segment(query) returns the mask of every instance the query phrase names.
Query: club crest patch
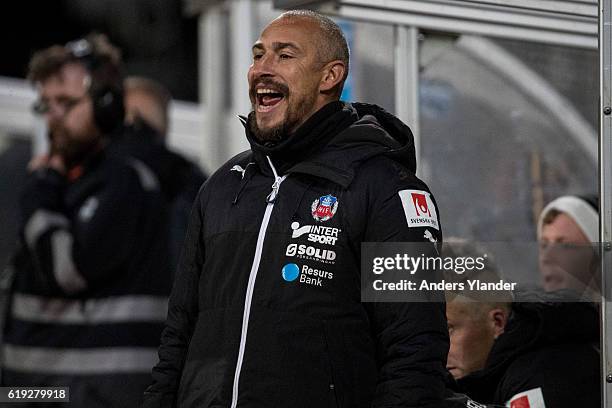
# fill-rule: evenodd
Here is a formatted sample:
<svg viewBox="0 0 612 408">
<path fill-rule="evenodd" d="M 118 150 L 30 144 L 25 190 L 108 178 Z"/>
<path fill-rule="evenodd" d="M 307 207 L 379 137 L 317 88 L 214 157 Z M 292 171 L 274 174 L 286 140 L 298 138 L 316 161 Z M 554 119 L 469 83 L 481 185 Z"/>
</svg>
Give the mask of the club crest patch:
<svg viewBox="0 0 612 408">
<path fill-rule="evenodd" d="M 315 220 L 321 222 L 326 221 L 330 219 L 336 214 L 338 206 L 338 199 L 332 195 L 328 194 L 329 195 L 322 196 L 318 199 L 313 202 L 311 208 L 312 215 Z"/>
</svg>

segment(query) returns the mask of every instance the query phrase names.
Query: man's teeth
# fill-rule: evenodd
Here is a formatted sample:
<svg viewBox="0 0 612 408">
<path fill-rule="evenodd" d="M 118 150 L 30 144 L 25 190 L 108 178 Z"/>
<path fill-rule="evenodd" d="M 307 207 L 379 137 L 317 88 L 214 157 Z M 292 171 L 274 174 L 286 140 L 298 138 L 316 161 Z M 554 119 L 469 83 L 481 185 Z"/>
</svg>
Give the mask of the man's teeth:
<svg viewBox="0 0 612 408">
<path fill-rule="evenodd" d="M 258 89 L 257 92 L 258 95 L 267 94 L 278 93 L 280 93 L 272 89 L 262 88 L 263 89 Z"/>
</svg>

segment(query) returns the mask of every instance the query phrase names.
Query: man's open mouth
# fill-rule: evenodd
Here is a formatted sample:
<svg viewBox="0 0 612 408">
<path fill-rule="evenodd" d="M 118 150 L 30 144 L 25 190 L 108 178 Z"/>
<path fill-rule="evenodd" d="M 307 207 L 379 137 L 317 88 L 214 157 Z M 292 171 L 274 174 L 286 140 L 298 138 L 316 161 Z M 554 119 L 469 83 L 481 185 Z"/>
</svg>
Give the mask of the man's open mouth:
<svg viewBox="0 0 612 408">
<path fill-rule="evenodd" d="M 271 88 L 265 88 L 264 87 L 256 89 L 257 112 L 269 112 L 275 108 L 285 97 L 283 93 L 278 90 Z"/>
</svg>

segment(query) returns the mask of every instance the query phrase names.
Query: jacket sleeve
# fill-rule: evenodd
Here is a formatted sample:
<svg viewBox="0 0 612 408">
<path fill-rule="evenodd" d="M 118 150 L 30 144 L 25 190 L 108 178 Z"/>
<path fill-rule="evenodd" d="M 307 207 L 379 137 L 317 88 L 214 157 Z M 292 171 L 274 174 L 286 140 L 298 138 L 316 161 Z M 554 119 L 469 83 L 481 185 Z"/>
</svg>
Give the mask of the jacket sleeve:
<svg viewBox="0 0 612 408">
<path fill-rule="evenodd" d="M 183 249 L 180 258 L 177 274 L 171 294 L 166 325 L 162 333 L 161 344 L 158 352 L 159 356 L 159 361 L 152 371 L 153 382 L 145 392 L 142 408 L 167 408 L 176 407 L 176 399 L 181 375 L 197 318 L 198 308 L 198 285 L 201 269 L 204 263 L 204 248 L 202 240 L 203 213 L 201 203 L 202 189 L 193 207 Z"/>
<path fill-rule="evenodd" d="M 89 194 L 78 209 L 68 209 L 65 204 L 67 183 L 64 177 L 50 168 L 43 168 L 31 174 L 22 193 L 20 205 L 23 239 L 34 261 L 37 277 L 44 287 L 70 294 L 78 293 L 91 288 L 105 281 L 125 263 L 131 254 L 140 223 L 142 208 L 145 202 L 144 191 L 137 172 L 126 164 L 112 169 L 104 180 L 89 188 Z"/>
<path fill-rule="evenodd" d="M 444 301 L 440 301 L 430 302 L 378 302 L 364 303 L 369 315 L 376 342 L 379 373 L 375 397 L 372 406 L 376 408 L 404 407 L 443 407 L 445 370 L 449 343 Z M 378 185 L 376 192 L 371 192 L 372 202 L 368 211 L 369 215 L 363 242 L 426 242 L 418 246 L 431 249 L 431 255 L 436 255 L 442 237 L 435 202 L 424 184 L 417 179 L 395 183 L 391 177 L 384 186 Z M 416 218 L 424 217 L 420 210 L 426 211 L 434 227 L 423 227 Z M 412 213 L 417 214 L 411 220 Z"/>
</svg>

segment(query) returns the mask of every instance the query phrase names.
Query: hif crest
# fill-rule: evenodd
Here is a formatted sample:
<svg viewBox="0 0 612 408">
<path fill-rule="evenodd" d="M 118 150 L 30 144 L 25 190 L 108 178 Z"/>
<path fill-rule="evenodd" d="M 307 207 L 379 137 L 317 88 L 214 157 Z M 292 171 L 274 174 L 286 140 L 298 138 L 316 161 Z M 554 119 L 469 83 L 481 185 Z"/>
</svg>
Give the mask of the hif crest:
<svg viewBox="0 0 612 408">
<path fill-rule="evenodd" d="M 332 195 L 328 194 L 328 195 L 323 196 L 313 202 L 311 207 L 312 213 L 313 218 L 317 221 L 323 222 L 328 220 L 332 218 L 335 214 L 337 210 L 338 206 L 338 199 Z"/>
</svg>

